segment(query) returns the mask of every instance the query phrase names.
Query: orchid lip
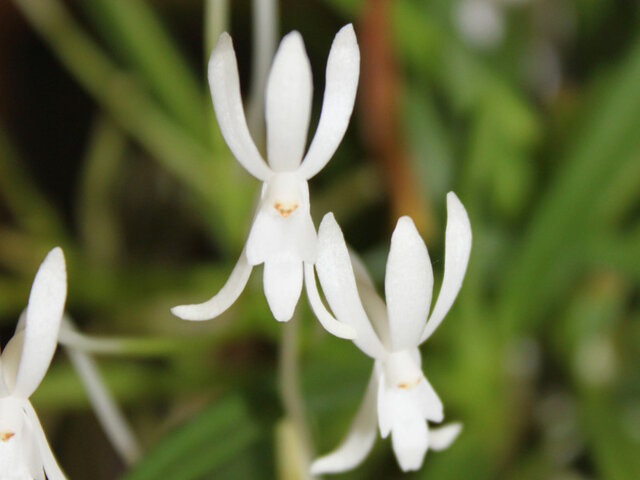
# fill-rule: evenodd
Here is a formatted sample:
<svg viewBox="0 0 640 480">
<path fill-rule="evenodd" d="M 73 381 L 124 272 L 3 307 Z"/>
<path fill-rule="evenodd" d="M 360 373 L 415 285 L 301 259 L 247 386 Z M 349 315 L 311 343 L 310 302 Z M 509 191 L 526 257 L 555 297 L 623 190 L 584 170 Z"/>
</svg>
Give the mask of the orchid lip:
<svg viewBox="0 0 640 480">
<path fill-rule="evenodd" d="M 5 431 L 0 433 L 0 441 L 6 442 L 7 441 L 11 438 L 15 436 L 15 433 L 12 431 Z"/>
</svg>

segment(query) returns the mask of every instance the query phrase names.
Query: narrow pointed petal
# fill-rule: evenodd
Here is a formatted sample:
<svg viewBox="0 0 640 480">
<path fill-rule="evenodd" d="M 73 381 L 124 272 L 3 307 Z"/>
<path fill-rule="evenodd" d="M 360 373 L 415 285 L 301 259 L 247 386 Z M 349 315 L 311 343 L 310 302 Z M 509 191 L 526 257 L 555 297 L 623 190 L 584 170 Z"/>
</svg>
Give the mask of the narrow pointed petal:
<svg viewBox="0 0 640 480">
<path fill-rule="evenodd" d="M 231 37 L 226 32 L 221 34 L 216 45 L 212 51 L 208 66 L 208 76 L 213 104 L 220 129 L 223 136 L 231 151 L 243 167 L 253 176 L 263 181 L 269 176 L 270 172 L 254 143 L 249 132 L 242 103 L 239 78 L 236 58 Z"/>
<path fill-rule="evenodd" d="M 426 246 L 411 219 L 405 216 L 399 219 L 392 236 L 390 250 L 386 266 L 385 283 L 385 290 L 388 312 L 392 351 L 398 351 L 414 347 L 419 344 L 421 334 L 425 326 L 431 301 L 433 285 L 433 274 L 430 260 Z"/>
<path fill-rule="evenodd" d="M 216 295 L 204 303 L 198 304 L 177 306 L 172 308 L 171 311 L 174 315 L 185 320 L 200 321 L 214 318 L 226 311 L 236 300 L 240 295 L 244 289 L 250 276 L 253 267 L 248 263 L 245 251 L 244 249 L 230 276 L 226 283 Z"/>
<path fill-rule="evenodd" d="M 301 292 L 303 280 L 303 268 L 301 260 L 291 255 L 283 254 L 265 261 L 263 278 L 264 288 L 264 292 L 273 315 L 279 321 L 287 321 L 291 319 L 295 310 Z"/>
<path fill-rule="evenodd" d="M 90 401 L 96 415 L 112 445 L 127 465 L 132 465 L 140 457 L 141 449 L 130 427 L 104 382 L 93 359 L 84 352 L 67 347 L 66 351 L 87 392 Z M 72 330 L 76 330 L 70 320 L 65 319 L 65 328 Z"/>
<path fill-rule="evenodd" d="M 471 227 L 467 213 L 461 202 L 453 192 L 448 192 L 447 197 L 447 207 L 448 215 L 445 244 L 445 267 L 443 281 L 438 298 L 421 337 L 421 343 L 425 341 L 438 327 L 451 307 L 462 285 L 469 259 L 472 242 Z"/>
<path fill-rule="evenodd" d="M 354 328 L 347 324 L 338 321 L 328 312 L 323 303 L 317 288 L 313 264 L 305 262 L 304 267 L 305 284 L 310 306 L 321 324 L 328 332 L 337 337 L 351 340 L 355 338 L 356 332 Z"/>
<path fill-rule="evenodd" d="M 27 418 L 31 424 L 33 435 L 35 439 L 43 466 L 48 480 L 66 480 L 65 476 L 58 464 L 52 452 L 47 440 L 41 424 L 37 415 L 30 402 L 27 401 L 25 405 L 25 410 Z"/>
<path fill-rule="evenodd" d="M 396 458 L 401 469 L 405 472 L 418 470 L 422 465 L 426 453 L 429 446 L 429 433 L 427 424 L 425 420 L 417 418 L 405 418 L 393 425 L 392 432 L 392 445 Z"/>
<path fill-rule="evenodd" d="M 373 371 L 365 395 L 353 422 L 350 427 L 348 432 L 338 448 L 332 452 L 315 460 L 311 466 L 311 474 L 315 475 L 344 472 L 352 469 L 359 465 L 366 458 L 374 444 L 377 425 L 376 413 L 377 377 Z"/>
<path fill-rule="evenodd" d="M 292 171 L 297 169 L 300 164 L 306 145 L 310 116 L 313 86 L 311 68 L 301 35 L 295 31 L 290 33 L 283 38 L 275 55 L 267 83 L 266 98 L 266 113 L 267 147 L 269 165 L 275 171 Z"/>
<path fill-rule="evenodd" d="M 430 431 L 429 446 L 432 450 L 439 451 L 446 449 L 456 440 L 462 429 L 462 424 L 458 422 L 451 423 L 438 428 L 432 428 Z"/>
<path fill-rule="evenodd" d="M 67 291 L 67 284 L 65 260 L 61 248 L 55 247 L 47 256 L 41 265 L 35 277 L 31 291 L 27 308 L 23 344 L 13 394 L 23 398 L 28 398 L 39 385 L 47 370 L 57 346 L 59 329 L 63 314 Z"/>
<path fill-rule="evenodd" d="M 360 70 L 360 54 L 353 26 L 349 24 L 341 29 L 335 37 L 330 51 L 327 63 L 325 89 L 321 114 L 315 135 L 301 166 L 301 174 L 308 179 L 317 174 L 331 158 L 340 144 L 348 126 L 355 100 Z"/>
<path fill-rule="evenodd" d="M 356 332 L 355 345 L 368 355 L 374 358 L 382 358 L 386 353 L 371 324 L 360 301 L 349 254 L 341 231 L 332 213 L 328 213 L 324 217 L 319 229 L 318 238 L 318 256 L 316 266 L 322 289 L 333 312 L 340 321 L 353 327 Z"/>
</svg>

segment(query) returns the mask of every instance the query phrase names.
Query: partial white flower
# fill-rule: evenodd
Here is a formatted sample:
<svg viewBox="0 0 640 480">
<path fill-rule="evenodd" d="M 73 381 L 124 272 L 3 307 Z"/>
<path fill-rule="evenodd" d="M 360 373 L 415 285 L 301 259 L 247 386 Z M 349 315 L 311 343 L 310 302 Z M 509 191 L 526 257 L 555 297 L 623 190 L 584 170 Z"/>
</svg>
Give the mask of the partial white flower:
<svg viewBox="0 0 640 480">
<path fill-rule="evenodd" d="M 21 317 L 14 335 L 0 357 L 0 477 L 11 479 L 44 479 L 45 472 L 48 480 L 57 480 L 65 478 L 52 453 L 37 415 L 28 399 L 43 379 L 55 351 L 67 293 L 66 270 L 63 252 L 60 248 L 55 248 L 46 257 L 35 276 L 27 307 Z"/>
<path fill-rule="evenodd" d="M 469 258 L 472 238 L 469 220 L 466 211 L 454 193 L 447 194 L 448 218 L 446 233 L 445 268 L 441 291 L 429 316 L 433 283 L 433 274 L 427 248 L 409 216 L 400 218 L 392 237 L 385 278 L 386 305 L 376 292 L 372 282 L 356 257 L 350 258 L 342 233 L 332 214 L 325 215 L 319 230 L 318 260 L 316 266 L 322 287 L 331 308 L 339 320 L 352 326 L 356 331 L 355 345 L 376 361 L 364 399 L 352 425 L 341 445 L 334 451 L 314 461 L 311 468 L 313 474 L 341 472 L 354 468 L 362 462 L 372 448 L 378 427 L 383 438 L 391 434 L 392 446 L 401 469 L 405 471 L 420 469 L 427 449 L 440 450 L 447 448 L 459 434 L 462 425 L 455 423 L 438 428 L 429 428 L 428 422 L 443 422 L 443 404 L 422 372 L 419 346 L 435 331 L 452 305 L 461 287 Z"/>
<path fill-rule="evenodd" d="M 171 309 L 175 315 L 188 320 L 206 320 L 221 314 L 235 301 L 243 290 L 254 266 L 264 263 L 264 292 L 274 317 L 280 321 L 287 321 L 292 317 L 302 289 L 304 271 L 310 302 L 324 327 L 336 336 L 353 338 L 353 329 L 334 320 L 319 300 L 313 267 L 317 252 L 317 234 L 310 214 L 308 180 L 320 171 L 332 157 L 344 135 L 353 109 L 359 74 L 359 51 L 353 27 L 349 24 L 340 30 L 333 41 L 327 64 L 325 89 L 322 109 L 316 133 L 305 156 L 312 100 L 312 73 L 301 35 L 294 31 L 283 38 L 276 53 L 267 82 L 265 107 L 268 165 L 262 158 L 249 133 L 241 98 L 237 64 L 231 38 L 226 32 L 221 35 L 209 61 L 208 73 L 213 103 L 222 134 L 235 157 L 248 172 L 263 182 L 261 198 L 245 247 L 229 279 L 217 295 L 202 304 L 178 306 Z"/>
<path fill-rule="evenodd" d="M 59 343 L 64 346 L 72 364 L 85 387 L 89 400 L 100 424 L 115 450 L 127 465 L 132 465 L 141 457 L 141 449 L 135 435 L 100 374 L 98 367 L 92 357 L 87 352 L 116 347 L 119 343 L 119 339 L 96 339 L 90 338 L 78 332 L 71 318 L 64 314 L 59 336 Z"/>
</svg>

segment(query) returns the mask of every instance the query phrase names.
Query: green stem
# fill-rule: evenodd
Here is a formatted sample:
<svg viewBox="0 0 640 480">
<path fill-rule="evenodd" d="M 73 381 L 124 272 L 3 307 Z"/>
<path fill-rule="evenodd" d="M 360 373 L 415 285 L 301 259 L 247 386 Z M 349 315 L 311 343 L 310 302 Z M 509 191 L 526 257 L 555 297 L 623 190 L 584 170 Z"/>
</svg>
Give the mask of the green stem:
<svg viewBox="0 0 640 480">
<path fill-rule="evenodd" d="M 305 407 L 299 381 L 298 347 L 299 327 L 299 319 L 294 316 L 289 322 L 284 323 L 283 328 L 282 340 L 280 348 L 280 388 L 285 414 L 285 421 L 289 421 L 293 427 L 295 437 L 298 442 L 296 451 L 290 448 L 283 455 L 293 456 L 297 455 L 300 458 L 291 458 L 286 462 L 290 465 L 298 463 L 302 465 L 299 472 L 295 472 L 290 476 L 302 479 L 312 479 L 308 471 L 313 452 L 313 448 L 310 431 L 306 421 Z M 288 448 L 294 446 L 287 444 Z"/>
</svg>

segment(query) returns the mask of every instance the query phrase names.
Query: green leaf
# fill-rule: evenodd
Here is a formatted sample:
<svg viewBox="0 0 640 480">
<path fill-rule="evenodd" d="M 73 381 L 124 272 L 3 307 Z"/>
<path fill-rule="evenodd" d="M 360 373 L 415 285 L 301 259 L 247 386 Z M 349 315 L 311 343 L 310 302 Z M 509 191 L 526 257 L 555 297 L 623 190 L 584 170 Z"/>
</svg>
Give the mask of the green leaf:
<svg viewBox="0 0 640 480">
<path fill-rule="evenodd" d="M 160 478 L 167 480 L 187 480 L 205 478 L 215 478 L 215 470 L 230 460 L 246 451 L 258 438 L 259 430 L 250 417 L 242 400 L 237 397 L 228 397 L 218 401 L 200 413 L 186 424 L 165 436 L 165 440 L 155 446 L 122 480 L 154 480 Z"/>
<path fill-rule="evenodd" d="M 171 116 L 166 114 L 132 76 L 119 68 L 76 22 L 62 3 L 58 0 L 43 2 L 39 0 L 15 0 L 16 5 L 31 25 L 44 39 L 53 52 L 74 77 L 113 118 L 120 127 L 138 141 L 166 168 L 189 187 L 212 235 L 219 243 L 219 247 L 231 249 L 243 240 L 246 216 L 252 200 L 250 181 L 234 173 L 240 168 L 230 158 L 227 151 L 212 151 L 209 144 L 198 140 Z"/>
<path fill-rule="evenodd" d="M 81 0 L 81 4 L 94 24 L 98 27 L 108 44 L 137 72 L 172 115 L 201 139 L 205 139 L 207 134 L 206 97 L 202 88 L 202 81 L 198 81 L 185 58 L 148 2 L 137 0 Z"/>
<path fill-rule="evenodd" d="M 501 297 L 501 319 L 507 325 L 524 327 L 544 318 L 544 312 L 559 299 L 579 270 L 576 264 L 576 246 L 584 242 L 584 235 L 591 225 L 593 212 L 601 198 L 597 193 L 607 190 L 610 181 L 615 181 L 618 164 L 640 149 L 640 88 L 640 40 L 638 40 L 624 62 L 593 101 L 581 129 L 548 190 L 542 198 L 529 227 L 523 237 L 521 246 L 517 248 L 512 268 L 505 277 Z"/>
</svg>

